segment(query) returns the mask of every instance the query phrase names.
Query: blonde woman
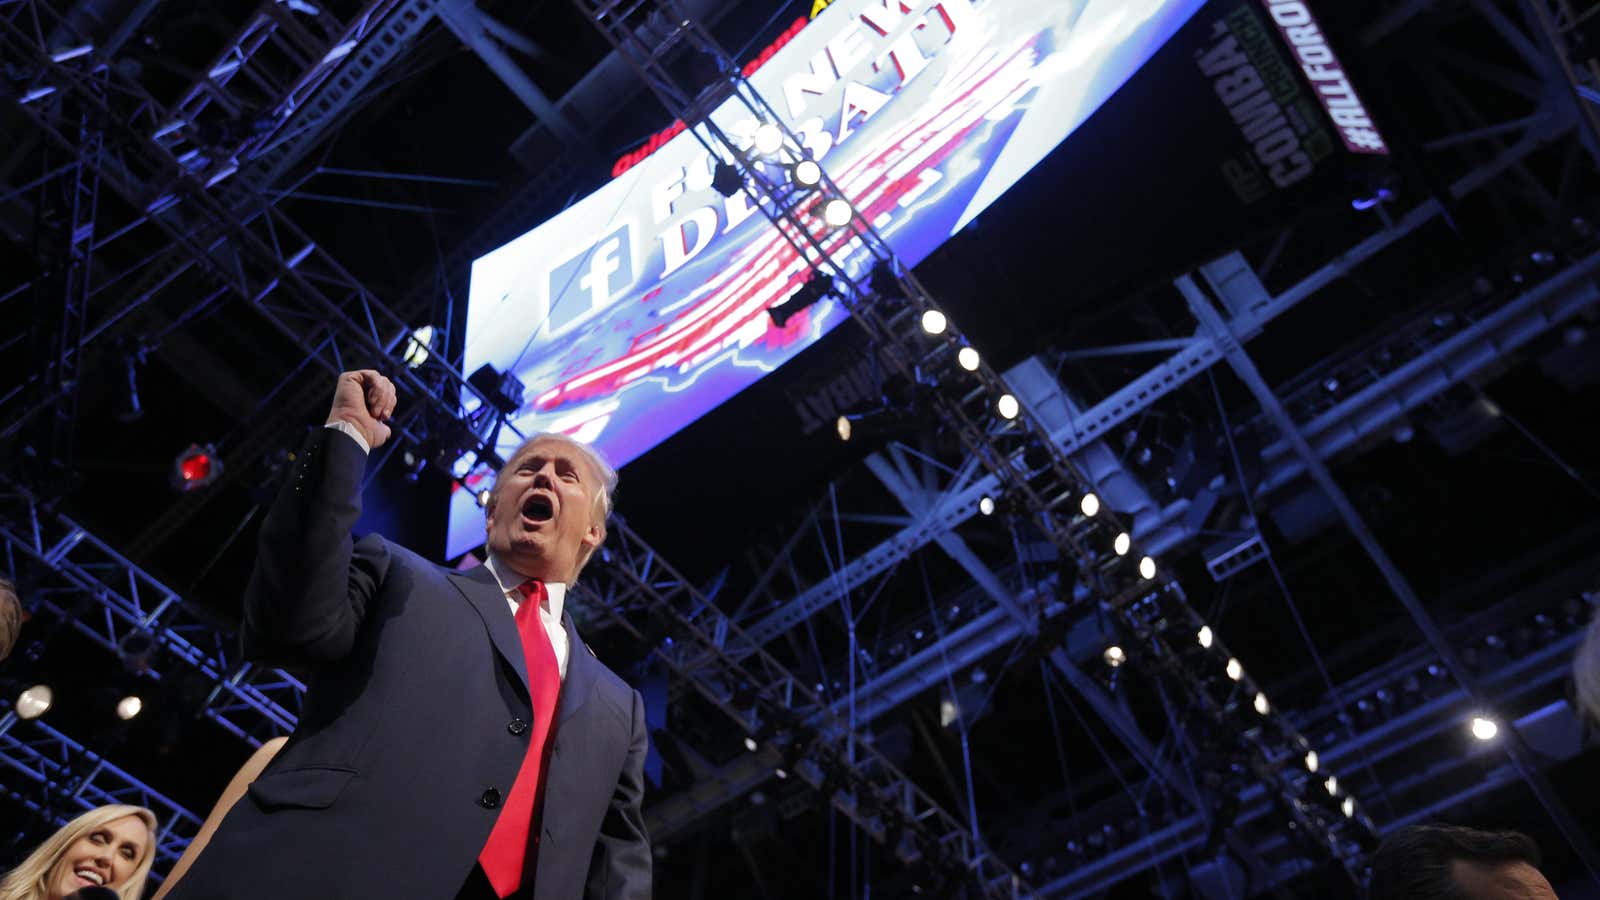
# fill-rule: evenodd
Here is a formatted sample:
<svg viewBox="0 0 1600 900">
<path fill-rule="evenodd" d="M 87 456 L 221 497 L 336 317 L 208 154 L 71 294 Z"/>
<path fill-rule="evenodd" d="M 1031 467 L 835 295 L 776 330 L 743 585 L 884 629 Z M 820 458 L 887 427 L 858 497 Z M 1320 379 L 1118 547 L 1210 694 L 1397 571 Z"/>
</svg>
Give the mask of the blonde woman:
<svg viewBox="0 0 1600 900">
<path fill-rule="evenodd" d="M 138 806 L 107 805 L 86 812 L 63 826 L 0 881 L 0 900 L 61 900 L 83 888 L 100 886 L 114 891 L 122 900 L 140 900 L 154 858 L 158 823 L 152 811 Z"/>
</svg>

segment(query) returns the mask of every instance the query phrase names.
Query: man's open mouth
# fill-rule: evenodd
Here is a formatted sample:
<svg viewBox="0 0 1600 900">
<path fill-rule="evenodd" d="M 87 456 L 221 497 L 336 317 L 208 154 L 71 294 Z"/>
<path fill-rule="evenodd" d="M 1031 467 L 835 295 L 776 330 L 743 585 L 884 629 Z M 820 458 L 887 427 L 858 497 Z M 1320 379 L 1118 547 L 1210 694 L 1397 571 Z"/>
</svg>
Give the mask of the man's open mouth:
<svg viewBox="0 0 1600 900">
<path fill-rule="evenodd" d="M 524 517 L 535 522 L 542 522 L 550 520 L 553 514 L 552 506 L 549 500 L 543 497 L 534 496 L 524 502 L 521 512 Z"/>
</svg>

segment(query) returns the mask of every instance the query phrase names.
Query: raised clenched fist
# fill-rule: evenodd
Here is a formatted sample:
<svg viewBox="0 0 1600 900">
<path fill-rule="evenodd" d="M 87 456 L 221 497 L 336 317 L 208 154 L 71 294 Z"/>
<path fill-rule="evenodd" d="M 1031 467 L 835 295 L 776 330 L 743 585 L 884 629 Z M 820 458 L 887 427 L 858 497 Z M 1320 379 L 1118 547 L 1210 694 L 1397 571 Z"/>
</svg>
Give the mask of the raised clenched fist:
<svg viewBox="0 0 1600 900">
<path fill-rule="evenodd" d="M 338 378 L 328 422 L 342 421 L 355 427 L 363 436 L 371 449 L 377 449 L 389 438 L 391 431 L 387 423 L 393 414 L 397 400 L 397 391 L 392 381 L 374 370 L 343 372 Z"/>
</svg>

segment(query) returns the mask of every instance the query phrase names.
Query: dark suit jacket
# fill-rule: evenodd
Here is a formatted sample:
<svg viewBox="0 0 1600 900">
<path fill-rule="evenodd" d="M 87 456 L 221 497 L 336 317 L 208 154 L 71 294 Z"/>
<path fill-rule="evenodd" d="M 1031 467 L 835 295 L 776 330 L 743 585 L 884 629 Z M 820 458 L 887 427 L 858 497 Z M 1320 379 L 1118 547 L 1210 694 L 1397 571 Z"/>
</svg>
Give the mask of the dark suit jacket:
<svg viewBox="0 0 1600 900">
<path fill-rule="evenodd" d="M 510 608 L 488 569 L 460 572 L 437 566 L 374 534 L 352 542 L 366 457 L 352 438 L 325 428 L 310 443 L 262 527 L 260 553 L 245 599 L 244 644 L 247 657 L 266 663 L 296 665 L 311 673 L 303 711 L 291 740 L 226 818 L 192 869 L 170 896 L 174 900 L 221 898 L 410 898 L 450 900 L 468 878 L 525 756 L 532 718 L 524 657 Z M 592 656 L 565 615 L 570 651 L 549 761 L 533 900 L 645 900 L 651 893 L 651 857 L 641 814 L 642 773 L 648 739 L 641 696 Z"/>
</svg>

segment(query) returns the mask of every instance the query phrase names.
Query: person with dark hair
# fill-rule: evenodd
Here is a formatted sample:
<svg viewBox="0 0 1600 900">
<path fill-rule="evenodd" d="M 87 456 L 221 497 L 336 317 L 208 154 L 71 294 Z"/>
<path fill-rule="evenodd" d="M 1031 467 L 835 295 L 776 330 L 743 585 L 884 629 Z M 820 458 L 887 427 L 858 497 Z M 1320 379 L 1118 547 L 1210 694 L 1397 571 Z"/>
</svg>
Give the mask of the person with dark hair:
<svg viewBox="0 0 1600 900">
<path fill-rule="evenodd" d="M 1429 824 L 1404 827 L 1385 837 L 1375 854 L 1370 887 L 1370 900 L 1556 900 L 1557 895 L 1538 867 L 1542 861 L 1538 847 L 1529 836 L 1515 831 L 1492 832 L 1450 825 Z"/>
</svg>

